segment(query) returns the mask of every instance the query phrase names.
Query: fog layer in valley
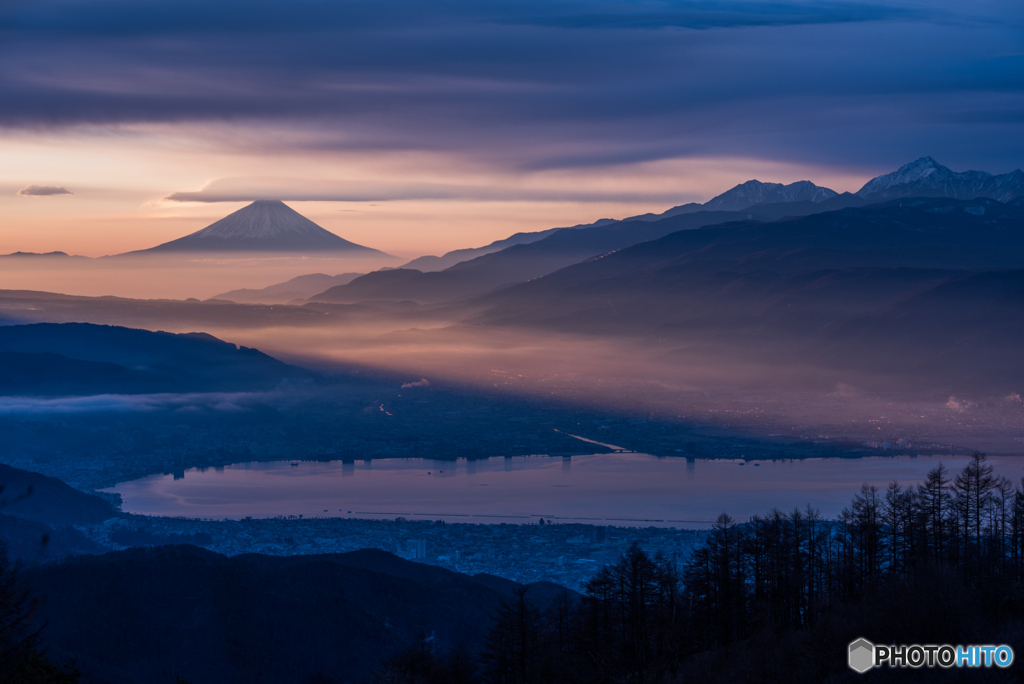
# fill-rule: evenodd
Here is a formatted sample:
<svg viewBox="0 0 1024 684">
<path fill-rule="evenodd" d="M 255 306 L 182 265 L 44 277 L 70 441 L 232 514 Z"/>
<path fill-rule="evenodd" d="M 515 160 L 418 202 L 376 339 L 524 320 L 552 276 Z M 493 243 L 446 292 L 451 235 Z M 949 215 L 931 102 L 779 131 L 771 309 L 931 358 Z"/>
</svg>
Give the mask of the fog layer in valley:
<svg viewBox="0 0 1024 684">
<path fill-rule="evenodd" d="M 993 454 L 1024 454 L 1024 411 L 1018 390 L 980 391 L 972 382 L 959 386 L 945 378 L 935 380 L 916 374 L 872 372 L 861 367 L 834 367 L 790 357 L 786 363 L 765 361 L 762 348 L 743 340 L 713 349 L 699 340 L 610 337 L 505 328 L 498 330 L 460 324 L 465 310 L 421 308 L 408 303 L 284 306 L 243 305 L 220 302 L 178 302 L 52 297 L 2 293 L 0 305 L 7 322 L 88 320 L 97 323 L 176 332 L 203 331 L 242 346 L 259 348 L 273 357 L 344 379 L 356 371 L 381 378 L 380 397 L 401 395 L 405 384 L 426 395 L 442 387 L 455 392 L 485 393 L 496 401 L 538 398 L 587 416 L 579 435 L 657 454 L 657 433 L 666 432 L 664 454 L 675 453 L 682 435 L 697 432 L 710 435 L 743 434 L 780 447 L 797 442 L 829 448 L 858 448 L 874 454 L 886 449 L 929 453 L 981 449 Z M 53 403 L 39 403 L 32 410 L 52 411 Z M 4 411 L 29 410 L 22 401 Z M 644 427 L 628 427 L 630 420 L 644 420 Z M 521 409 L 508 405 L 509 419 Z"/>
<path fill-rule="evenodd" d="M 199 331 L 326 374 L 328 385 L 298 386 L 291 379 L 280 395 L 307 407 L 329 402 L 346 383 L 371 384 L 341 411 L 368 411 L 391 419 L 373 456 L 425 451 L 391 439 L 400 415 L 409 435 L 442 427 L 459 437 L 455 451 L 482 453 L 498 422 L 525 420 L 533 437 L 499 447 L 513 455 L 567 449 L 553 429 L 655 455 L 736 456 L 722 440 L 743 436 L 769 457 L 815 453 L 943 453 L 979 449 L 1003 455 L 1024 452 L 1023 372 L 1017 343 L 1024 333 L 1024 183 L 1022 174 L 956 173 L 925 157 L 870 182 L 855 196 L 803 182 L 787 186 L 749 181 L 703 204 L 687 204 L 662 212 L 517 236 L 486 246 L 382 269 L 377 261 L 230 254 L 220 248 L 272 238 L 300 248 L 305 240 L 333 237 L 281 202 L 257 202 L 182 240 L 215 240 L 206 257 L 172 256 L 136 255 L 82 261 L 71 257 L 5 257 L 16 268 L 3 274 L 22 291 L 0 291 L 0 315 L 7 324 L 74 321 L 185 333 Z M 76 373 L 142 394 L 197 387 L 187 360 L 172 374 L 141 374 L 137 368 L 95 366 L 118 361 L 110 356 L 67 362 Z M 23 291 L 49 271 L 32 262 L 70 265 L 48 267 L 68 284 L 67 295 Z M 134 297 L 84 297 L 97 282 L 115 282 Z M 148 288 L 168 293 L 159 301 L 137 295 Z M 294 410 L 295 421 L 322 409 Z M 236 389 L 206 384 L 210 392 Z"/>
<path fill-rule="evenodd" d="M 332 275 L 350 272 L 363 273 L 383 267 L 399 265 L 402 260 L 393 258 L 284 255 L 263 254 L 191 255 L 89 258 L 65 256 L 0 256 L 0 290 L 29 290 L 88 296 L 113 296 L 146 299 L 206 299 L 240 287 L 261 288 L 299 276 L 318 272 Z"/>
</svg>

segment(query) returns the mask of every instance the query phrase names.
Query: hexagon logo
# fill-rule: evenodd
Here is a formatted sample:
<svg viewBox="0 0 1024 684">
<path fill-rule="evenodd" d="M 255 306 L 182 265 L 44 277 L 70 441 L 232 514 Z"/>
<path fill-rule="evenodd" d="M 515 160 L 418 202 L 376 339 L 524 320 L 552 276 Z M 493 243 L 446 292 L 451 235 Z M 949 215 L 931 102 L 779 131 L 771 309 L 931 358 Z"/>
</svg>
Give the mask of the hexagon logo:
<svg viewBox="0 0 1024 684">
<path fill-rule="evenodd" d="M 859 673 L 864 673 L 873 667 L 874 663 L 874 645 L 863 638 L 860 638 L 849 644 L 848 655 L 848 664 L 850 668 Z"/>
</svg>

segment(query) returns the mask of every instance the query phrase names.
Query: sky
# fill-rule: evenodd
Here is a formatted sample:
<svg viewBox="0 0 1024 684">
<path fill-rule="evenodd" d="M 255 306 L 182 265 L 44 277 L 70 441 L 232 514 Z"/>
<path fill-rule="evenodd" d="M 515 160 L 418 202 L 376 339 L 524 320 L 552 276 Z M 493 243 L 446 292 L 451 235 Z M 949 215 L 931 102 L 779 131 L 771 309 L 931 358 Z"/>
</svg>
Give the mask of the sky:
<svg viewBox="0 0 1024 684">
<path fill-rule="evenodd" d="M 711 197 L 749 178 L 781 182 L 808 179 L 840 191 L 856 191 L 866 180 L 927 154 L 957 171 L 978 169 L 1000 174 L 1024 166 L 1024 4 L 1016 0 L 928 1 L 783 1 L 377 0 L 0 0 L 0 252 L 57 250 L 93 256 L 140 249 L 188 234 L 258 198 L 278 198 L 348 240 L 407 257 L 488 243 L 513 233 L 653 211 Z"/>
</svg>

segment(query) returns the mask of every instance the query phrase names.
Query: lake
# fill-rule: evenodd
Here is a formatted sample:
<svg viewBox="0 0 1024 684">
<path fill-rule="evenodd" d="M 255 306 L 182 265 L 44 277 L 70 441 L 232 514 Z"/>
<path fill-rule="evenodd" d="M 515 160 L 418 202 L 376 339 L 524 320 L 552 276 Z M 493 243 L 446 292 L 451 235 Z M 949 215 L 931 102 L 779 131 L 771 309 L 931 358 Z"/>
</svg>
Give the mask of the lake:
<svg viewBox="0 0 1024 684">
<path fill-rule="evenodd" d="M 453 522 L 522 523 L 546 520 L 625 526 L 704 527 L 724 511 L 741 521 L 775 507 L 786 510 L 811 504 L 829 518 L 838 514 L 865 481 L 884 489 L 893 478 L 905 484 L 918 484 L 940 461 L 955 473 L 968 460 L 965 456 L 891 456 L 764 461 L 664 458 L 634 453 L 614 453 L 570 457 L 531 456 L 449 461 L 422 459 L 387 459 L 319 462 L 311 461 L 246 462 L 221 468 L 192 469 L 177 475 L 156 475 L 121 483 L 107 490 L 122 495 L 124 511 L 137 514 L 212 519 L 266 518 L 283 516 L 429 519 Z M 1018 483 L 1024 472 L 1024 458 L 994 458 L 995 471 Z"/>
</svg>

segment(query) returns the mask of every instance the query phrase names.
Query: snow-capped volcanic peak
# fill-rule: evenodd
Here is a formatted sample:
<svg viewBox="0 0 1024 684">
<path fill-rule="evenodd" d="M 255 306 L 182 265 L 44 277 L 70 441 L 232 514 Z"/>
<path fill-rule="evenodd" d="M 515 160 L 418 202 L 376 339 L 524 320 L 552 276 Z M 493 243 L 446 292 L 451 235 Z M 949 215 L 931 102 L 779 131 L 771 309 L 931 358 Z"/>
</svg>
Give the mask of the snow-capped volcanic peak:
<svg viewBox="0 0 1024 684">
<path fill-rule="evenodd" d="M 258 200 L 194 233 L 150 249 L 132 254 L 179 252 L 265 252 L 310 253 L 332 252 L 386 257 L 384 253 L 348 241 L 323 228 L 278 200 Z"/>
<path fill-rule="evenodd" d="M 322 237 L 325 230 L 279 200 L 257 200 L 245 207 L 221 219 L 192 235 L 198 239 L 245 239 L 262 240 L 290 235 Z"/>
<path fill-rule="evenodd" d="M 1003 202 L 1024 196 L 1024 174 L 1019 170 L 1004 175 L 994 175 L 981 171 L 955 172 L 940 164 L 930 157 L 924 157 L 898 168 L 895 172 L 875 177 L 856 194 L 871 201 L 881 201 L 903 197 L 947 197 L 965 200 L 987 197 Z"/>
</svg>

